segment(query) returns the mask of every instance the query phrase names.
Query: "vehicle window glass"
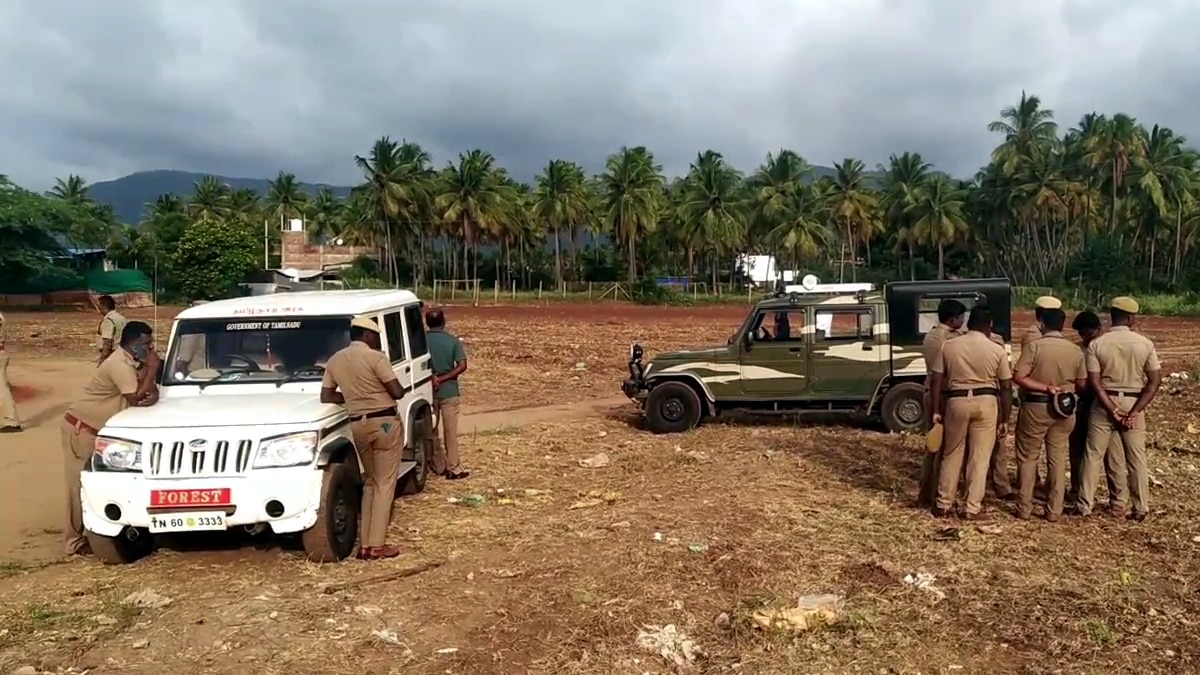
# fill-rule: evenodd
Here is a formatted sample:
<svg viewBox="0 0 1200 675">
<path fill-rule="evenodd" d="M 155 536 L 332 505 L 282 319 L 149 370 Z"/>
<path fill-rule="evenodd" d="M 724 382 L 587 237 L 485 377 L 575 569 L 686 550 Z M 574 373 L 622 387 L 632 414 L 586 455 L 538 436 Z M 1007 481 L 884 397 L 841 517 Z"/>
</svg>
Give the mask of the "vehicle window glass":
<svg viewBox="0 0 1200 675">
<path fill-rule="evenodd" d="M 805 310 L 800 309 L 782 311 L 766 310 L 759 313 L 754 322 L 755 339 L 761 341 L 786 342 L 800 342 L 804 341 Z"/>
<path fill-rule="evenodd" d="M 197 319 L 180 321 L 166 361 L 168 365 L 163 385 L 193 384 L 222 375 L 221 384 L 232 383 L 275 381 L 289 376 L 293 381 L 320 380 L 324 364 L 331 355 L 349 344 L 349 316 L 340 317 L 298 318 L 246 321 L 238 319 Z"/>
<path fill-rule="evenodd" d="M 414 305 L 410 305 L 404 309 L 404 315 L 410 347 L 413 358 L 417 358 L 423 356 L 428 353 L 425 329 L 422 319 L 420 308 Z"/>
<path fill-rule="evenodd" d="M 873 335 L 873 318 L 870 310 L 817 310 L 815 317 L 815 334 L 817 340 L 851 340 L 870 339 Z"/>
<path fill-rule="evenodd" d="M 392 364 L 405 361 L 404 335 L 401 314 L 398 310 L 384 315 L 383 320 L 387 349 Z"/>
<path fill-rule="evenodd" d="M 938 324 L 937 307 L 942 300 L 949 298 L 957 300 L 963 304 L 968 312 L 974 307 L 979 298 L 972 296 L 938 295 L 922 295 L 918 307 L 918 332 L 922 336 Z"/>
</svg>

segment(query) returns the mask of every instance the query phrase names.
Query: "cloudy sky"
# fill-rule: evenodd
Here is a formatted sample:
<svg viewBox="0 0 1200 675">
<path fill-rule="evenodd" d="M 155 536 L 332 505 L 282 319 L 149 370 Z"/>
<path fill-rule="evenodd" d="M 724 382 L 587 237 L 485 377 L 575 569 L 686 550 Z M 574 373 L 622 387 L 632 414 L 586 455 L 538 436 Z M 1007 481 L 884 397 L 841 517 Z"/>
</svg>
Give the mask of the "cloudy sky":
<svg viewBox="0 0 1200 675">
<path fill-rule="evenodd" d="M 1190 32 L 1200 25 L 1200 0 L 1156 0 L 1144 4 L 1104 0 L 203 0 L 0 0 L 0 171 L 37 190 L 70 172 L 98 182 L 139 170 L 166 168 L 266 178 L 285 168 L 306 180 L 346 184 L 356 179 L 352 159 L 382 134 L 420 142 L 441 165 L 471 146 L 490 150 L 519 177 L 529 178 L 552 157 L 575 159 L 594 171 L 620 145 L 649 145 L 670 175 L 682 173 L 700 149 L 715 147 L 742 168 L 753 168 L 769 151 L 788 146 L 819 165 L 855 155 L 872 167 L 896 151 L 915 150 L 954 175 L 970 176 L 996 142 L 985 125 L 1025 90 L 1035 93 L 1069 126 L 1085 112 L 1122 110 L 1200 139 L 1200 53 Z"/>
</svg>

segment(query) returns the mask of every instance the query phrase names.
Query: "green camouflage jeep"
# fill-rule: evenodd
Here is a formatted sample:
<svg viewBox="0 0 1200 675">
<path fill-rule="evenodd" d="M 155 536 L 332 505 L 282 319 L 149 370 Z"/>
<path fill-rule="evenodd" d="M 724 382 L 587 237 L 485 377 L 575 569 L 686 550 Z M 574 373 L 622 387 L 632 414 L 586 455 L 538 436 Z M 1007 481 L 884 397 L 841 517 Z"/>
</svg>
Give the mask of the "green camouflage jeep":
<svg viewBox="0 0 1200 675">
<path fill-rule="evenodd" d="M 1011 329 L 1011 286 L 1007 279 L 895 282 L 879 291 L 869 284 L 841 284 L 789 286 L 782 293 L 758 303 L 726 345 L 661 353 L 643 364 L 644 350 L 638 343 L 630 346 L 629 377 L 622 384 L 622 392 L 643 407 L 649 429 L 657 433 L 683 432 L 704 419 L 734 410 L 762 413 L 840 412 L 877 415 L 890 431 L 920 430 L 928 423 L 924 395 L 926 366 L 921 349 L 925 333 L 937 323 L 936 307 L 943 299 L 957 299 L 969 308 L 986 303 L 994 310 L 994 331 L 1009 342 Z"/>
</svg>

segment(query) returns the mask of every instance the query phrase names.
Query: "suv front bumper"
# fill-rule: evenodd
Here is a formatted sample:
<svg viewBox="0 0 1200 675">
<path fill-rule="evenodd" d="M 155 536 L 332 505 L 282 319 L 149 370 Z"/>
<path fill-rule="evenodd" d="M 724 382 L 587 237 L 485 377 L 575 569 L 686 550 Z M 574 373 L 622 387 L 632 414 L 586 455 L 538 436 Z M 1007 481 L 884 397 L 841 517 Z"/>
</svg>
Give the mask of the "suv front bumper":
<svg viewBox="0 0 1200 675">
<path fill-rule="evenodd" d="M 185 512 L 194 513 L 202 511 L 224 513 L 227 527 L 267 524 L 275 534 L 295 533 L 308 529 L 316 523 L 320 502 L 323 472 L 311 465 L 294 467 L 257 469 L 238 476 L 173 479 L 148 479 L 142 474 L 130 472 L 104 472 L 86 471 L 81 474 L 81 495 L 83 522 L 85 529 L 100 535 L 115 537 L 127 527 L 149 528 L 151 516 Z M 185 507 L 151 510 L 151 490 L 212 490 L 230 489 L 232 505 L 221 507 Z M 277 518 L 267 515 L 266 504 L 275 500 L 283 505 L 283 512 Z"/>
</svg>

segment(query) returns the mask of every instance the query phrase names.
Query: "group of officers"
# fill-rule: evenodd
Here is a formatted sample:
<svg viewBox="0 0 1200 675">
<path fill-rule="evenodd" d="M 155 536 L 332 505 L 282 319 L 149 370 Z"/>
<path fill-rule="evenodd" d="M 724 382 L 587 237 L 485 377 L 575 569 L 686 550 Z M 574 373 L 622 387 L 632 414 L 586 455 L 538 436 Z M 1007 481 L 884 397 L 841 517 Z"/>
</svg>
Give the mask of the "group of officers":
<svg viewBox="0 0 1200 675">
<path fill-rule="evenodd" d="M 944 300 L 938 308 L 938 325 L 926 334 L 923 350 L 928 372 L 926 383 L 931 426 L 922 473 L 919 502 L 939 517 L 957 515 L 968 520 L 984 519 L 983 500 L 990 484 L 997 499 L 1016 502 L 1015 515 L 1023 520 L 1033 516 L 1035 491 L 1045 489 L 1044 519 L 1054 523 L 1062 517 L 1066 501 L 1074 502 L 1069 514 L 1088 517 L 1095 510 L 1098 485 L 1102 470 L 1107 479 L 1110 513 L 1115 517 L 1144 521 L 1149 511 L 1145 410 L 1154 398 L 1161 382 L 1160 364 L 1152 341 L 1133 330 L 1140 307 L 1132 297 L 1115 297 L 1109 305 L 1110 327 L 1104 331 L 1099 315 L 1090 311 L 1078 312 L 1071 325 L 1082 341 L 1082 348 L 1065 335 L 1066 315 L 1059 299 L 1045 295 L 1036 301 L 1035 325 L 1019 338 L 1020 354 L 1013 366 L 1000 336 L 993 333 L 993 314 L 987 306 L 975 306 L 969 313 L 960 301 Z M 1009 434 L 1014 384 L 1019 388 L 1015 438 L 1017 482 L 1015 491 L 1009 478 Z M 1038 475 L 1043 448 L 1047 456 L 1044 482 Z M 955 514 L 961 482 L 965 482 L 965 498 Z"/>
<path fill-rule="evenodd" d="M 364 484 L 360 513 L 358 558 L 370 561 L 399 556 L 399 547 L 385 543 L 405 441 L 403 421 L 396 403 L 408 393 L 399 382 L 387 355 L 382 351 L 380 327 L 372 317 L 356 317 L 351 320 L 348 346 L 335 353 L 326 361 L 320 397 L 322 402 L 345 406 Z M 98 365 L 79 396 L 67 409 L 60 425 L 68 502 L 64 544 L 67 556 L 90 554 L 82 519 L 81 470 L 95 450 L 96 438 L 109 419 L 126 408 L 152 406 L 160 399 L 157 383 L 162 363 L 154 347 L 152 326 L 140 321 L 128 321 L 117 312 L 112 297 L 102 296 L 98 302 L 102 317 L 97 330 Z M 460 480 L 470 475 L 462 468 L 458 441 L 459 395 L 458 379 L 467 369 L 466 353 L 461 340 L 446 330 L 444 311 L 432 308 L 425 314 L 427 346 L 431 362 L 434 412 L 441 438 L 430 458 L 432 472 L 449 480 Z"/>
</svg>

